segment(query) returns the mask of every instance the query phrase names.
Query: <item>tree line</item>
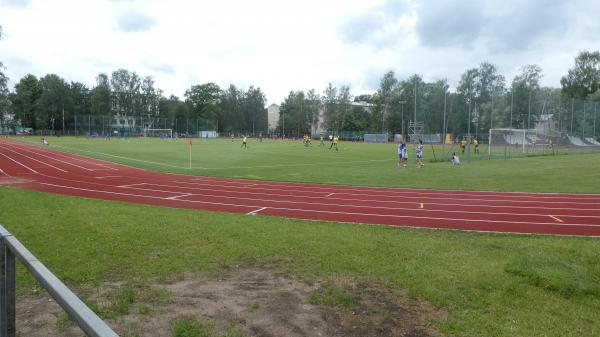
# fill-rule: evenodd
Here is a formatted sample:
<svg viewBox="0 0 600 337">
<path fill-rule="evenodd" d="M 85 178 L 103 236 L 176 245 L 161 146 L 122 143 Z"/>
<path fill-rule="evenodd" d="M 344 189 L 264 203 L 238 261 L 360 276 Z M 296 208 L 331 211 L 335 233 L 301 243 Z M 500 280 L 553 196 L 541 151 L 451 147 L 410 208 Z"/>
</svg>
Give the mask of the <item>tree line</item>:
<svg viewBox="0 0 600 337">
<path fill-rule="evenodd" d="M 245 90 L 238 88 L 232 84 L 226 90 L 213 83 L 193 85 L 186 91 L 183 99 L 173 95 L 165 97 L 162 90 L 157 88 L 151 76 L 141 77 L 136 72 L 120 69 L 109 75 L 102 73 L 96 77 L 96 85 L 91 89 L 81 82 L 68 82 L 54 73 L 38 78 L 30 74 L 26 75 L 16 84 L 13 93 L 8 90 L 6 76 L 0 72 L 0 104 L 2 121 L 12 114 L 12 124 L 37 130 L 53 130 L 60 132 L 74 129 L 77 123 L 77 117 L 92 116 L 101 116 L 125 119 L 132 118 L 179 120 L 200 119 L 218 121 L 219 131 L 224 132 L 232 130 L 248 133 L 253 132 L 267 132 L 266 97 L 260 88 L 252 86 Z"/>
<path fill-rule="evenodd" d="M 486 134 L 490 128 L 534 128 L 536 123 L 545 115 L 552 115 L 563 131 L 574 133 L 597 119 L 597 113 L 586 113 L 590 101 L 600 101 L 600 52 L 582 51 L 575 59 L 575 64 L 561 80 L 561 88 L 542 87 L 540 83 L 544 71 L 537 65 L 522 66 L 520 73 L 508 82 L 495 65 L 487 62 L 463 72 L 455 89 L 451 91 L 446 79 L 426 83 L 418 73 L 401 80 L 391 70 L 381 77 L 378 90 L 371 94 L 351 96 L 349 86 L 335 87 L 330 82 L 320 95 L 313 89 L 306 91 L 291 91 L 281 105 L 281 117 L 277 128 L 288 132 L 314 130 L 321 119 L 323 130 L 365 131 L 407 135 L 410 121 L 423 122 L 425 133 Z"/>
<path fill-rule="evenodd" d="M 446 79 L 427 83 L 418 73 L 401 80 L 393 71 L 386 72 L 380 80 L 379 89 L 371 94 L 353 96 L 349 86 L 336 87 L 330 82 L 320 94 L 317 90 L 292 90 L 281 103 L 279 121 L 274 130 L 268 130 L 265 93 L 259 87 L 239 88 L 233 84 L 224 89 L 212 82 L 194 85 L 186 90 L 183 99 L 173 95 L 166 97 L 150 76 L 142 76 L 122 68 L 109 75 L 102 73 L 97 76 L 95 86 L 91 89 L 79 82 L 68 82 L 56 74 L 49 74 L 39 78 L 29 74 L 20 79 L 11 92 L 8 87 L 8 79 L 0 62 L 0 124 L 6 125 L 8 120 L 25 127 L 36 129 L 67 130 L 77 123 L 75 116 L 105 116 L 177 119 L 205 119 L 218 122 L 218 132 L 240 132 L 251 134 L 272 132 L 298 135 L 319 129 L 335 131 L 363 131 L 407 134 L 410 121 L 424 122 L 424 133 L 482 134 L 495 127 L 532 128 L 544 114 L 553 114 L 563 130 L 573 132 L 591 122 L 592 114 L 586 114 L 586 101 L 600 101 L 600 52 L 581 51 L 575 59 L 575 64 L 561 80 L 561 88 L 541 87 L 540 82 L 544 71 L 537 65 L 526 65 L 510 82 L 500 73 L 496 65 L 486 62 L 463 72 L 456 87 L 452 92 Z M 574 117 L 575 109 L 580 115 L 583 107 L 583 116 Z"/>
</svg>

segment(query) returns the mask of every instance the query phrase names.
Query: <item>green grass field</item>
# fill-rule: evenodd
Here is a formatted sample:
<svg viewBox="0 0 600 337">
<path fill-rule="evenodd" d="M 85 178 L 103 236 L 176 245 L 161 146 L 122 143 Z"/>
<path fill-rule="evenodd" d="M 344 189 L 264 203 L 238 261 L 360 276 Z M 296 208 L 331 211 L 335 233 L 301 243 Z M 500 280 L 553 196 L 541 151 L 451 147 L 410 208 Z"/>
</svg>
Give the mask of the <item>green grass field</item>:
<svg viewBox="0 0 600 337">
<path fill-rule="evenodd" d="M 473 233 L 452 231 L 369 226 L 175 209 L 47 194 L 0 185 L 0 221 L 65 282 L 77 286 L 99 286 L 106 282 L 167 278 L 186 273 L 212 273 L 231 264 L 250 264 L 267 265 L 303 278 L 347 277 L 406 291 L 410 296 L 427 301 L 448 311 L 448 320 L 436 322 L 438 330 L 450 336 L 600 336 L 600 240 L 595 238 Z M 500 160 L 475 160 L 454 168 L 448 163 L 426 163 L 425 169 L 416 169 L 412 157 L 409 169 L 397 169 L 395 144 L 341 143 L 339 153 L 318 147 L 304 148 L 300 142 L 284 141 L 249 142 L 249 150 L 240 149 L 240 143 L 226 140 L 195 141 L 193 147 L 193 170 L 187 169 L 188 151 L 186 140 L 176 142 L 151 139 L 112 140 L 108 141 L 66 137 L 50 139 L 50 147 L 148 169 L 199 175 L 385 186 L 516 191 L 600 192 L 600 154 L 575 154 Z M 20 268 L 17 279 L 20 294 L 30 293 L 35 283 Z M 432 158 L 431 147 L 426 147 L 425 158 Z M 37 139 L 19 139 L 37 143 Z"/>
<path fill-rule="evenodd" d="M 268 265 L 301 277 L 322 277 L 339 276 L 380 283 L 388 287 L 405 289 L 410 296 L 425 300 L 443 308 L 450 314 L 447 321 L 436 322 L 440 331 L 450 336 L 592 336 L 600 334 L 600 322 L 597 318 L 600 306 L 600 241 L 596 238 L 471 233 L 435 230 L 396 228 L 295 220 L 268 217 L 173 209 L 55 195 L 0 186 L 0 221 L 53 271 L 69 284 L 96 286 L 108 281 L 148 280 L 157 277 L 170 277 L 187 272 L 204 274 L 214 272 L 226 265 L 239 264 Z M 20 268 L 17 281 L 20 293 L 32 291 L 33 282 Z"/>
<path fill-rule="evenodd" d="M 427 162 L 436 154 L 436 158 L 458 148 L 425 146 L 424 156 L 427 166 L 423 169 L 416 169 L 411 148 L 410 165 L 407 169 L 397 169 L 397 152 L 395 144 L 379 144 L 340 142 L 340 152 L 328 149 L 329 145 L 321 146 L 316 140 L 311 147 L 305 148 L 300 141 L 249 141 L 249 149 L 242 149 L 240 139 L 233 142 L 225 139 L 207 140 L 194 140 L 192 148 L 192 170 L 189 169 L 189 151 L 187 140 L 182 139 L 177 141 L 133 138 L 127 141 L 116 139 L 108 140 L 69 137 L 50 137 L 50 146 L 58 149 L 147 169 L 196 175 L 289 181 L 362 185 L 475 190 L 559 192 L 593 193 L 600 191 L 600 171 L 592 169 L 600 166 L 600 153 L 570 153 L 566 155 L 516 158 L 508 160 L 500 159 L 488 160 L 483 147 L 480 155 L 461 156 L 464 165 L 455 168 L 448 162 Z M 17 140 L 38 144 L 39 138 L 16 138 Z M 478 160 L 465 161 L 469 158 Z"/>
</svg>

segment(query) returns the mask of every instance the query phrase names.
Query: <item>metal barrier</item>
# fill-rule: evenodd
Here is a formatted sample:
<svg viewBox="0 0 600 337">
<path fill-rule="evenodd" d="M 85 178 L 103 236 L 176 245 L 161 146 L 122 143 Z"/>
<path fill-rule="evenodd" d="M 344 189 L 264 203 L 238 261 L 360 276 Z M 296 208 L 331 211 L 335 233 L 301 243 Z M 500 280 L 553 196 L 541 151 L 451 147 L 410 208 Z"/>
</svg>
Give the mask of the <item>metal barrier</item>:
<svg viewBox="0 0 600 337">
<path fill-rule="evenodd" d="M 15 304 L 15 255 L 28 270 L 47 291 L 77 325 L 90 337 L 119 337 L 114 331 L 90 309 L 48 269 L 24 246 L 8 231 L 0 224 L 0 337 L 15 337 L 16 333 Z"/>
</svg>

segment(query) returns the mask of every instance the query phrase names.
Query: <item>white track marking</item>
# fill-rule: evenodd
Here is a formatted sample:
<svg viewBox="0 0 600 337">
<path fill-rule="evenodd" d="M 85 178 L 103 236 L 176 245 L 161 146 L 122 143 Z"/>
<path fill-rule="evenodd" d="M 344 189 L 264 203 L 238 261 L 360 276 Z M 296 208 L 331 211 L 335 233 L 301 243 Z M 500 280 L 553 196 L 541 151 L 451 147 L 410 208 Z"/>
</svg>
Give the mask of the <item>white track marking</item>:
<svg viewBox="0 0 600 337">
<path fill-rule="evenodd" d="M 259 208 L 250 212 L 246 213 L 246 215 L 255 215 L 259 212 L 264 210 L 268 208 L 266 207 L 263 207 Z"/>
<path fill-rule="evenodd" d="M 557 217 L 550 215 L 548 216 L 550 217 L 556 221 L 561 223 L 565 222 Z"/>
<path fill-rule="evenodd" d="M 428 202 L 428 204 L 438 206 L 453 206 L 462 207 L 466 206 L 471 207 L 507 208 L 511 209 L 515 208 L 519 209 L 562 210 L 574 210 L 593 211 L 597 211 L 597 208 L 588 208 L 584 209 L 580 208 L 544 207 L 524 206 L 493 205 L 471 204 L 443 203 L 434 203 Z M 375 202 L 383 204 L 414 204 L 414 201 L 375 200 L 369 199 L 345 198 L 342 200 L 364 202 Z M 280 196 L 285 197 L 295 197 L 298 195 L 292 194 L 283 194 L 259 192 L 236 191 L 232 193 L 236 193 L 258 195 Z M 223 188 L 210 189 L 212 188 L 197 188 L 177 186 L 177 188 L 192 190 L 209 191 L 224 192 Z M 172 188 L 174 185 L 165 185 L 153 183 L 147 183 L 146 185 Z M 326 197 L 315 196 L 314 199 L 323 199 Z M 159 189 L 155 191 L 164 191 Z M 215 185 L 207 185 L 211 187 Z M 231 190 L 226 192 L 232 192 Z"/>
<path fill-rule="evenodd" d="M 281 190 L 282 187 L 286 187 L 300 189 L 306 188 L 311 191 L 322 190 L 333 190 L 337 193 L 352 192 L 360 192 L 360 194 L 367 192 L 384 193 L 389 197 L 388 193 L 397 194 L 403 194 L 412 193 L 422 195 L 442 195 L 454 198 L 467 196 L 470 197 L 493 197 L 504 196 L 514 198 L 563 199 L 567 197 L 572 197 L 584 200 L 596 200 L 600 201 L 600 194 L 551 193 L 533 192 L 503 192 L 481 191 L 430 189 L 414 189 L 398 187 L 357 186 L 347 185 L 332 185 L 326 186 L 316 183 L 304 183 L 300 182 L 287 184 L 282 182 L 277 182 L 265 180 L 255 184 L 265 189 L 271 187 Z M 247 184 L 243 179 L 220 179 L 217 177 L 203 177 L 192 179 L 195 182 L 185 181 L 173 181 L 177 183 L 203 186 L 211 182 L 220 184 L 241 185 Z M 461 192 L 456 194 L 452 194 L 448 192 Z M 195 181 L 207 181 L 204 183 L 200 183 Z M 511 201 L 518 201 L 513 199 Z"/>
<path fill-rule="evenodd" d="M 135 186 L 146 185 L 146 183 L 138 183 L 136 184 L 130 184 L 114 186 L 114 187 L 125 188 L 133 187 Z M 108 186 L 113 186 L 111 185 L 105 185 Z"/>
<path fill-rule="evenodd" d="M 256 185 L 260 187 L 249 187 L 241 182 L 232 182 L 231 187 L 246 188 L 256 190 L 268 190 L 281 191 L 282 187 L 296 188 L 297 192 L 316 193 L 319 191 L 327 192 L 334 191 L 333 193 L 347 195 L 376 196 L 388 197 L 395 196 L 414 199 L 416 193 L 417 197 L 425 197 L 431 199 L 449 199 L 453 200 L 459 198 L 462 200 L 474 201 L 481 200 L 499 202 L 497 201 L 516 202 L 538 202 L 562 204 L 568 203 L 577 204 L 592 204 L 597 205 L 600 200 L 600 194 L 595 198 L 582 198 L 582 200 L 599 200 L 595 202 L 565 201 L 563 195 L 561 201 L 551 201 L 537 200 L 538 196 L 521 196 L 521 198 L 537 199 L 535 200 L 495 199 L 481 199 L 481 197 L 501 197 L 504 192 L 500 192 L 493 194 L 472 194 L 468 195 L 462 194 L 453 195 L 451 194 L 423 192 L 415 190 L 409 190 L 405 191 L 401 189 L 391 190 L 388 192 L 373 190 L 373 187 L 365 187 L 364 189 L 356 188 L 337 188 L 335 186 L 323 187 L 317 185 L 313 186 L 299 185 L 273 184 L 266 183 L 262 186 L 259 184 Z M 173 181 L 176 183 L 197 186 L 215 186 L 215 184 L 227 185 L 227 182 L 216 181 L 215 183 L 206 183 L 179 181 Z M 559 197 L 555 197 L 539 196 L 542 199 L 560 199 Z M 428 195 L 436 196 L 443 195 L 443 197 L 429 197 Z M 510 196 L 510 198 L 515 198 L 515 196 Z"/>
<path fill-rule="evenodd" d="M 35 170 L 17 161 L 6 155 L 7 154 L 0 153 L 0 155 L 6 156 L 5 157 L 21 166 L 32 172 L 37 174 L 38 172 Z"/>
<path fill-rule="evenodd" d="M 558 204 L 592 205 L 597 206 L 599 202 L 587 202 L 551 201 L 518 200 L 491 199 L 469 198 L 460 198 L 461 201 L 478 201 L 491 202 L 524 203 L 535 203 Z M 370 197 L 379 197 L 407 199 L 413 201 L 414 204 L 414 198 L 420 198 L 420 196 L 397 195 L 381 194 L 355 193 L 349 193 L 337 191 L 334 194 L 341 195 L 346 195 Z M 246 186 L 231 186 L 234 188 L 253 190 L 280 192 L 281 188 L 246 187 Z M 188 183 L 180 181 L 174 181 L 174 183 L 181 184 L 188 184 L 196 186 L 204 186 L 215 187 L 216 184 L 205 183 L 201 184 L 197 183 Z M 456 200 L 456 198 L 444 197 L 421 197 L 430 200 Z M 178 188 L 194 190 L 206 190 L 205 188 L 178 186 Z M 307 190 L 305 191 L 296 191 L 299 192 L 314 193 L 316 198 L 318 198 L 319 191 Z M 173 185 L 166 185 L 150 183 L 147 185 L 151 185 L 165 187 L 170 187 Z M 376 200 L 371 200 L 346 198 L 342 198 L 342 200 L 357 200 L 374 201 Z M 240 193 L 252 193 L 254 192 L 236 191 Z M 378 202 L 392 202 L 389 200 L 376 201 Z M 257 194 L 268 194 L 264 193 L 254 193 Z M 509 206 L 517 208 L 518 206 Z M 331 190 L 334 188 L 328 188 Z M 267 193 L 273 195 L 272 193 Z"/>
<path fill-rule="evenodd" d="M 357 191 L 364 191 L 369 189 L 388 190 L 392 192 L 410 192 L 417 193 L 420 191 L 429 191 L 440 192 L 435 194 L 453 192 L 473 193 L 477 196 L 489 196 L 491 195 L 479 194 L 476 193 L 494 193 L 492 196 L 498 196 L 498 194 L 524 194 L 515 197 L 535 197 L 548 198 L 546 196 L 557 196 L 549 198 L 560 198 L 569 196 L 574 197 L 588 196 L 595 197 L 590 199 L 600 198 L 600 194 L 596 193 L 580 193 L 558 192 L 529 192 L 507 191 L 478 191 L 454 189 L 435 189 L 431 188 L 415 189 L 399 187 L 369 186 L 353 186 L 365 189 Z M 96 153 L 109 156 L 121 157 L 104 153 L 58 145 L 52 145 L 55 147 L 90 153 Z M 218 177 L 197 177 L 192 180 L 202 180 L 209 179 L 221 182 L 232 182 L 236 178 L 218 180 Z M 96 158 L 90 158 L 90 159 L 104 162 L 111 165 L 122 165 L 128 167 L 132 167 L 125 164 L 116 163 Z M 303 183 L 299 182 L 295 185 L 287 185 L 281 184 L 278 186 L 287 187 L 301 187 L 309 185 L 309 183 Z M 15 142 L 30 145 L 37 145 L 37 143 L 25 140 Z M 166 172 L 162 173 L 185 177 L 192 177 L 184 175 Z M 368 160 L 371 161 L 389 161 L 393 159 L 381 159 L 379 160 Z M 126 157 L 120 158 L 138 161 L 142 160 Z M 155 162 L 148 162 L 159 165 L 169 165 Z M 172 166 L 172 167 L 186 169 L 187 167 Z M 9 145 L 14 145 L 14 142 L 5 142 Z M 335 186 L 346 187 L 349 185 L 332 185 Z M 78 155 L 70 152 L 66 152 L 67 154 Z M 242 182 L 246 179 L 236 179 Z M 204 169 L 217 169 L 215 168 L 201 168 Z M 268 180 L 260 183 L 262 184 L 268 182 Z M 141 168 L 133 167 L 142 170 L 146 170 Z M 317 166 L 322 164 L 313 164 Z M 0 143 L 4 143 L 1 139 Z M 256 166 L 259 167 L 266 167 L 264 166 Z"/>
<path fill-rule="evenodd" d="M 87 171 L 96 171 L 96 169 L 92 169 L 85 167 L 77 165 L 67 161 L 61 160 L 57 158 L 45 155 L 46 154 L 41 154 L 41 153 L 29 150 L 21 149 L 21 150 L 37 154 L 39 156 L 41 156 L 50 159 L 55 160 L 62 163 L 80 168 L 81 169 L 83 169 Z"/>
<path fill-rule="evenodd" d="M 192 194 L 187 193 L 185 194 L 183 194 L 170 197 L 169 197 L 165 199 L 171 200 L 175 200 L 181 197 L 185 197 L 190 195 Z"/>
<path fill-rule="evenodd" d="M 331 196 L 335 194 L 336 193 L 331 193 L 325 196 L 326 198 Z"/>
<path fill-rule="evenodd" d="M 50 164 L 34 158 L 24 154 L 10 149 L 5 149 L 9 151 L 30 159 L 34 161 L 50 167 L 65 173 L 69 171 L 67 171 L 65 170 Z"/>
<path fill-rule="evenodd" d="M 0 168 L 0 173 L 1 173 L 6 176 L 10 176 L 7 174 Z"/>
<path fill-rule="evenodd" d="M 71 149 L 75 151 L 97 154 L 110 157 L 134 161 L 163 166 L 181 169 L 189 169 L 188 167 L 171 165 L 169 164 L 162 163 L 138 159 L 122 156 L 115 155 L 106 153 L 87 150 L 62 146 L 58 146 L 58 145 L 55 147 L 60 147 L 66 149 Z"/>
<path fill-rule="evenodd" d="M 484 223 L 520 224 L 537 225 L 546 225 L 564 227 L 600 227 L 600 224 L 573 224 L 550 222 L 538 222 L 516 221 L 492 220 L 469 219 L 457 218 L 427 217 L 422 216 L 400 215 L 392 215 L 372 213 L 348 212 L 321 210 L 304 209 L 280 207 L 274 207 L 268 206 L 269 209 L 288 211 L 295 211 L 299 212 L 350 215 L 376 217 L 410 219 L 438 220 L 444 220 L 469 222 Z M 99 193 L 136 197 L 153 199 L 168 200 L 166 197 L 162 197 L 109 191 L 89 189 L 69 186 L 38 182 L 38 184 L 56 187 L 60 188 L 69 189 Z M 196 204 L 205 204 L 245 208 L 256 207 L 243 204 L 224 203 L 203 201 L 184 200 L 179 201 Z M 332 221 L 320 219 L 319 221 Z"/>
<path fill-rule="evenodd" d="M 42 152 L 43 153 L 52 155 L 51 158 L 56 159 L 57 155 L 69 160 L 89 164 L 95 166 L 103 167 L 103 169 L 89 169 L 92 170 L 107 170 L 118 171 L 118 169 L 110 167 L 108 165 L 97 163 L 92 160 L 83 158 L 84 157 L 79 157 L 79 158 L 71 153 L 59 151 L 50 151 L 45 149 L 33 148 L 37 151 L 28 148 L 26 149 L 22 147 L 20 149 L 34 153 L 43 156 Z"/>
<path fill-rule="evenodd" d="M 284 203 L 302 204 L 312 206 L 322 206 L 326 205 L 335 206 L 341 206 L 349 208 L 353 208 L 391 210 L 401 210 L 412 211 L 415 209 L 411 207 L 390 207 L 380 206 L 358 205 L 350 205 L 328 204 L 304 201 L 261 198 L 256 198 L 240 197 L 202 193 L 189 193 L 188 196 L 197 196 L 217 198 L 237 200 L 261 202 Z M 534 216 L 545 217 L 546 214 L 523 213 L 505 212 L 489 212 L 471 211 L 424 209 L 423 207 L 423 211 L 427 212 L 452 213 L 450 214 L 458 213 L 475 214 L 521 216 Z M 165 193 L 174 192 L 174 191 L 167 189 L 158 189 L 128 186 L 127 188 L 144 191 Z M 595 216 L 577 215 L 559 215 L 564 217 L 587 218 L 596 218 L 600 219 L 600 215 Z M 262 194 L 266 196 L 274 196 L 271 194 Z M 411 201 L 410 206 L 415 204 Z M 187 199 L 186 201 L 195 201 Z"/>
<path fill-rule="evenodd" d="M 102 176 L 94 177 L 95 179 L 99 179 L 114 178 L 118 178 L 123 176 L 112 175 L 114 176 Z"/>
</svg>

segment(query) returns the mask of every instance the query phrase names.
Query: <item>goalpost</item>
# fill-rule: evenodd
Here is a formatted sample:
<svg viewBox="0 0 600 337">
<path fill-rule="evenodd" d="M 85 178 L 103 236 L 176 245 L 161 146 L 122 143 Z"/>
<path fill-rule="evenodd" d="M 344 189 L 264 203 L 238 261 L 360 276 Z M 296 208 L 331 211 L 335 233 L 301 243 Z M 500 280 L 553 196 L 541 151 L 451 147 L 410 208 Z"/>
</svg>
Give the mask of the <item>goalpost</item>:
<svg viewBox="0 0 600 337">
<path fill-rule="evenodd" d="M 151 137 L 170 138 L 174 138 L 173 135 L 173 130 L 171 129 L 152 129 L 148 128 L 143 130 L 144 137 Z"/>
<path fill-rule="evenodd" d="M 488 150 L 488 156 L 491 156 L 491 152 L 492 146 L 507 146 L 522 147 L 522 152 L 525 153 L 526 151 L 526 146 L 530 145 L 530 141 L 527 136 L 529 130 L 525 129 L 501 128 L 495 129 L 489 129 Z"/>
</svg>

